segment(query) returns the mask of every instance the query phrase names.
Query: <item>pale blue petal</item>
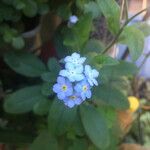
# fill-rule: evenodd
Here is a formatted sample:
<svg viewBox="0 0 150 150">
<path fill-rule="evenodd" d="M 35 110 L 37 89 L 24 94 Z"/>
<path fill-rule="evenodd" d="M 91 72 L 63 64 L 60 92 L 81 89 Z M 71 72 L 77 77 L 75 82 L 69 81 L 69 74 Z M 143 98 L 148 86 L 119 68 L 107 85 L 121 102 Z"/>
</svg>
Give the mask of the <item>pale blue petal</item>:
<svg viewBox="0 0 150 150">
<path fill-rule="evenodd" d="M 92 72 L 93 77 L 96 78 L 99 76 L 99 72 L 95 69 L 93 69 Z"/>
<path fill-rule="evenodd" d="M 56 93 L 60 92 L 61 90 L 61 88 L 59 84 L 55 84 L 53 87 L 53 91 Z"/>
<path fill-rule="evenodd" d="M 65 68 L 68 70 L 74 70 L 74 65 L 71 63 L 66 63 Z"/>
<path fill-rule="evenodd" d="M 91 87 L 92 86 L 94 85 L 92 81 L 90 80 L 92 79 L 88 79 L 88 81 Z"/>
<path fill-rule="evenodd" d="M 65 97 L 65 93 L 61 92 L 57 94 L 58 99 L 62 100 L 65 99 L 66 95 Z"/>
<path fill-rule="evenodd" d="M 71 86 L 71 88 L 68 87 L 68 89 L 65 93 L 66 96 L 71 96 L 73 94 L 73 90 Z"/>
<path fill-rule="evenodd" d="M 83 71 L 83 67 L 84 66 L 80 65 L 76 67 L 75 70 L 76 73 L 82 73 Z"/>
<path fill-rule="evenodd" d="M 93 79 L 93 83 L 97 86 L 98 86 L 98 83 L 96 79 Z"/>
<path fill-rule="evenodd" d="M 66 103 L 69 108 L 75 107 L 73 106 L 75 105 L 74 101 L 70 100 Z"/>
<path fill-rule="evenodd" d="M 80 58 L 80 54 L 79 54 L 75 52 L 75 53 L 72 54 L 72 57 L 75 59 L 79 59 Z"/>
<path fill-rule="evenodd" d="M 83 101 L 79 98 L 78 98 L 75 100 L 75 104 L 80 105 L 82 102 Z"/>
<path fill-rule="evenodd" d="M 59 75 L 66 77 L 68 76 L 68 71 L 66 70 L 61 70 L 59 73 Z"/>
<path fill-rule="evenodd" d="M 78 83 L 79 84 L 76 84 L 74 88 L 76 92 L 80 93 L 81 91 L 82 86 Z"/>
<path fill-rule="evenodd" d="M 57 82 L 61 84 L 64 84 L 65 82 L 65 78 L 59 76 L 57 79 Z"/>
<path fill-rule="evenodd" d="M 92 94 L 90 90 L 89 89 L 86 93 L 86 97 L 89 98 L 91 98 Z"/>
<path fill-rule="evenodd" d="M 78 74 L 74 77 L 76 81 L 80 81 L 84 79 L 84 75 L 82 74 Z"/>
<path fill-rule="evenodd" d="M 64 61 L 67 62 L 71 62 L 72 60 L 71 56 L 66 56 L 68 57 L 65 57 Z"/>
<path fill-rule="evenodd" d="M 81 57 L 79 61 L 82 65 L 85 61 L 87 59 L 85 57 Z"/>
<path fill-rule="evenodd" d="M 75 80 L 74 76 L 71 76 L 70 74 L 66 77 L 68 78 L 70 82 L 75 82 Z"/>
<path fill-rule="evenodd" d="M 83 91 L 81 94 L 81 97 L 84 101 L 86 98 L 85 93 Z"/>
</svg>

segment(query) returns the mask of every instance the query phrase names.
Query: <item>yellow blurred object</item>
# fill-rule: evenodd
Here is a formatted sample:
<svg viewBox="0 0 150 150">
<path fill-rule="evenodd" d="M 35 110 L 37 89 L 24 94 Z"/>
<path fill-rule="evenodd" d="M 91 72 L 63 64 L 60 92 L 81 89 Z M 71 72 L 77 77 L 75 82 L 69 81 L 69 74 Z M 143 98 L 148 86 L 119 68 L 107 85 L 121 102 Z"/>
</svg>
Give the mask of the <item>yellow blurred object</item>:
<svg viewBox="0 0 150 150">
<path fill-rule="evenodd" d="M 139 103 L 139 99 L 133 96 L 129 96 L 131 97 L 128 97 L 128 99 L 130 106 L 129 110 L 132 112 L 138 111 L 136 110 L 139 108 L 140 104 Z"/>
</svg>

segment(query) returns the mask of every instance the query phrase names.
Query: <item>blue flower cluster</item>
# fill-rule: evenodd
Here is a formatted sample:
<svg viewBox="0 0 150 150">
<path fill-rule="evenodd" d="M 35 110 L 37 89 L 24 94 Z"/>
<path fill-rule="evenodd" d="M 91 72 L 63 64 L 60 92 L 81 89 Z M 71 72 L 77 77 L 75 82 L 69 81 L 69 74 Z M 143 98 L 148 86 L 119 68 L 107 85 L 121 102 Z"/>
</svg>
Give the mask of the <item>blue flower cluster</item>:
<svg viewBox="0 0 150 150">
<path fill-rule="evenodd" d="M 91 66 L 87 65 L 83 65 L 86 59 L 85 57 L 80 57 L 80 54 L 76 53 L 74 53 L 70 56 L 68 56 L 64 58 L 65 65 L 65 69 L 61 70 L 57 79 L 57 83 L 53 85 L 53 90 L 57 95 L 58 99 L 62 100 L 66 106 L 70 107 L 71 108 L 75 106 L 75 105 L 79 105 L 84 101 L 87 99 L 91 98 L 92 95 L 91 90 L 92 86 L 96 85 L 97 87 L 98 83 L 96 79 L 99 75 L 99 73 L 96 69 L 92 69 Z"/>
</svg>

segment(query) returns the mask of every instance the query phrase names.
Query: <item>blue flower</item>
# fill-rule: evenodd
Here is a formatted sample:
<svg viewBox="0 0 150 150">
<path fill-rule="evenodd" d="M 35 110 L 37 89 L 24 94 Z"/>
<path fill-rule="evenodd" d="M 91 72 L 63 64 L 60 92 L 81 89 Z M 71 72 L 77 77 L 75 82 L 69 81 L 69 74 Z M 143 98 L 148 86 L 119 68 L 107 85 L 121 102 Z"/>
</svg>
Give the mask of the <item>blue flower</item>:
<svg viewBox="0 0 150 150">
<path fill-rule="evenodd" d="M 60 71 L 59 74 L 60 75 L 64 77 L 67 77 L 71 82 L 80 81 L 84 79 L 83 70 L 83 66 L 80 66 L 76 67 L 72 64 L 71 63 L 67 63 L 65 66 L 66 69 Z"/>
<path fill-rule="evenodd" d="M 74 15 L 73 15 L 69 17 L 69 22 L 73 24 L 74 24 L 78 22 L 78 17 Z"/>
<path fill-rule="evenodd" d="M 75 106 L 76 105 L 80 105 L 82 102 L 82 100 L 78 94 L 79 93 L 74 93 L 74 94 L 70 96 L 65 98 L 64 101 L 65 105 L 71 108 Z"/>
<path fill-rule="evenodd" d="M 57 79 L 57 83 L 53 86 L 53 90 L 56 94 L 57 92 L 57 97 L 61 100 L 65 99 L 67 96 L 71 96 L 73 94 L 73 90 L 72 85 L 69 80 L 62 77 L 58 77 Z"/>
<path fill-rule="evenodd" d="M 83 65 L 84 61 L 85 63 L 86 58 L 84 57 L 80 57 L 80 54 L 76 53 L 74 53 L 70 56 L 65 57 L 64 61 L 67 63 L 70 63 L 76 66 Z"/>
<path fill-rule="evenodd" d="M 87 65 L 85 67 L 85 71 L 84 72 L 87 80 L 91 86 L 97 85 L 96 86 L 98 85 L 97 79 L 96 81 L 95 77 L 96 79 L 99 75 L 99 73 L 96 69 L 92 69 L 91 66 Z"/>
<path fill-rule="evenodd" d="M 81 98 L 84 100 L 87 98 L 91 98 L 91 94 L 92 96 L 91 92 L 90 88 L 91 90 L 91 88 L 89 84 L 86 80 L 84 80 L 76 84 L 74 88 L 76 92 L 80 94 Z"/>
</svg>

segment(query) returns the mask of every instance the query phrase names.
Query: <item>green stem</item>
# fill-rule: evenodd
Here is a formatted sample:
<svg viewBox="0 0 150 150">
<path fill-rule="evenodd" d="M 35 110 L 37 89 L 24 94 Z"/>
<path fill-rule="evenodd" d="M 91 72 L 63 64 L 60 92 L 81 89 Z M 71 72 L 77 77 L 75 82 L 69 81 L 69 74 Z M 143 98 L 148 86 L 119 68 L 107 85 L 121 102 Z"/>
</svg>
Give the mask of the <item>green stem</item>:
<svg viewBox="0 0 150 150">
<path fill-rule="evenodd" d="M 120 29 L 115 37 L 110 43 L 101 53 L 102 54 L 106 53 L 117 41 L 124 29 L 128 24 L 128 23 L 140 14 L 147 10 L 149 8 L 145 8 L 147 9 L 144 9 L 139 12 L 127 20 L 124 24 Z"/>
</svg>

